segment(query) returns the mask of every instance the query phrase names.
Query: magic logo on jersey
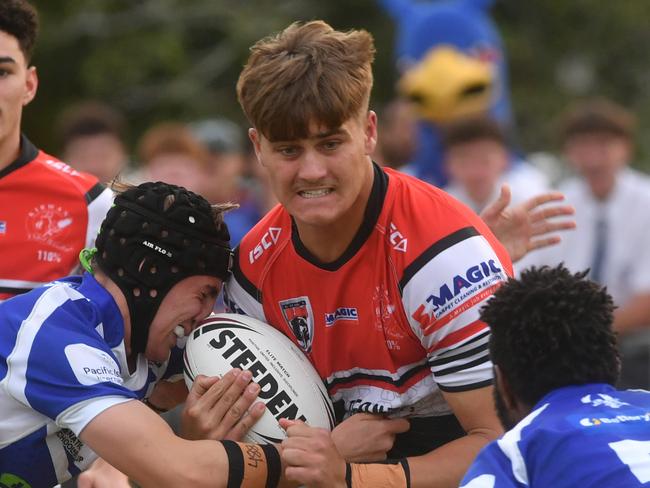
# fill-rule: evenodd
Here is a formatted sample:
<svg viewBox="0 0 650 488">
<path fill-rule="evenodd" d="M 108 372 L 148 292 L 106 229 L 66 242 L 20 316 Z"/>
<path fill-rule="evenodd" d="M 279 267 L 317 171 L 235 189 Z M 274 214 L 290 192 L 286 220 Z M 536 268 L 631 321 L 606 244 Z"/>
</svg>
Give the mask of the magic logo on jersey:
<svg viewBox="0 0 650 488">
<path fill-rule="evenodd" d="M 304 352 L 311 353 L 314 328 L 313 323 L 313 316 L 311 304 L 307 296 L 304 296 L 280 301 L 279 303 L 284 319 L 297 340 L 299 345 Z"/>
<path fill-rule="evenodd" d="M 491 295 L 506 278 L 495 260 L 491 259 L 469 267 L 463 274 L 457 274 L 448 282 L 443 283 L 436 292 L 430 294 L 426 299 L 426 303 L 421 304 L 412 316 L 416 320 L 425 328 L 430 326 L 447 314 L 450 319 L 459 312 L 475 305 Z M 431 309 L 430 313 L 425 312 L 426 308 Z"/>
<path fill-rule="evenodd" d="M 358 322 L 358 313 L 357 308 L 351 307 L 338 307 L 335 312 L 331 313 L 325 313 L 325 323 L 327 327 L 332 327 L 338 320 L 353 321 Z"/>
</svg>

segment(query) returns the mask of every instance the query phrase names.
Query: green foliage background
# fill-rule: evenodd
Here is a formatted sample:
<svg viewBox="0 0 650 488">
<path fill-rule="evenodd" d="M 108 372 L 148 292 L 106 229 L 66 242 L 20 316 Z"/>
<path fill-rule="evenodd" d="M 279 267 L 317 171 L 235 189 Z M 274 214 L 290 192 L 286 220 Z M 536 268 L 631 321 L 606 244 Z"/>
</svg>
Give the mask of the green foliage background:
<svg viewBox="0 0 650 488">
<path fill-rule="evenodd" d="M 88 98 L 98 98 L 124 111 L 129 121 L 129 143 L 133 144 L 146 127 L 159 120 L 173 119 L 184 120 L 223 115 L 244 123 L 235 96 L 235 83 L 251 44 L 259 38 L 279 30 L 295 20 L 324 19 L 337 28 L 366 28 L 375 36 L 378 52 L 375 68 L 374 106 L 379 107 L 393 96 L 396 77 L 393 55 L 394 25 L 373 0 L 117 0 L 33 0 L 41 15 L 41 32 L 34 61 L 39 70 L 41 84 L 37 98 L 25 112 L 25 131 L 45 149 L 56 152 L 58 148 L 53 124 L 60 111 L 73 102 Z M 650 124 L 650 1 L 644 0 L 497 0 L 493 13 L 505 41 L 510 68 L 510 83 L 523 147 L 529 151 L 554 149 L 553 123 L 558 113 L 572 100 L 580 96 L 606 95 L 632 109 L 640 119 L 638 160 L 643 161 L 650 152 L 650 138 L 646 138 Z"/>
</svg>

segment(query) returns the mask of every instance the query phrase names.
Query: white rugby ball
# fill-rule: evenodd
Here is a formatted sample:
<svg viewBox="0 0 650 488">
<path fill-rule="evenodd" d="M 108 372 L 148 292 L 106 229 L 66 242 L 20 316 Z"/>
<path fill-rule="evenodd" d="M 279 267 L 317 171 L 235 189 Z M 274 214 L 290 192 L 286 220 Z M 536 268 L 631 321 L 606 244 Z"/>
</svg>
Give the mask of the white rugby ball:
<svg viewBox="0 0 650 488">
<path fill-rule="evenodd" d="M 252 371 L 255 382 L 261 386 L 258 399 L 263 401 L 267 407 L 262 417 L 251 429 L 242 441 L 262 444 L 279 442 L 287 436 L 278 423 L 279 418 L 300 419 L 312 426 L 333 429 L 335 421 L 334 411 L 326 389 L 315 369 L 299 348 L 288 338 L 271 326 L 256 319 L 241 315 L 224 313 L 209 316 L 189 335 L 185 348 L 184 361 L 185 380 L 189 389 L 198 374 L 209 376 L 222 376 L 233 368 Z"/>
</svg>

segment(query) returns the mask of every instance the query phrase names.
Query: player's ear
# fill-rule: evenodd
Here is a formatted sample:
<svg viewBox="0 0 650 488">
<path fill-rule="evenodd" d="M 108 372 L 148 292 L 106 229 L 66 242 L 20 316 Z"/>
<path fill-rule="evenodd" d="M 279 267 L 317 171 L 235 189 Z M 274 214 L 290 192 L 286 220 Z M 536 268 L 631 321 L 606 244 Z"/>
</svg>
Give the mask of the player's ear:
<svg viewBox="0 0 650 488">
<path fill-rule="evenodd" d="M 25 83 L 25 90 L 23 96 L 23 106 L 25 106 L 31 102 L 35 97 L 38 86 L 38 78 L 36 68 L 32 66 L 27 69 Z"/>
<path fill-rule="evenodd" d="M 264 165 L 262 161 L 261 154 L 261 139 L 260 141 L 261 136 L 259 132 L 254 128 L 248 128 L 248 135 L 253 145 L 257 160 L 260 164 Z"/>
<path fill-rule="evenodd" d="M 373 154 L 377 143 L 377 116 L 375 112 L 370 109 L 367 114 L 364 122 L 365 142 L 365 154 L 369 155 Z"/>
<path fill-rule="evenodd" d="M 495 382 L 494 383 L 494 388 L 498 389 L 498 391 L 505 405 L 508 410 L 516 410 L 518 402 L 516 398 L 512 391 L 511 387 L 507 379 L 498 365 L 494 364 L 493 369 Z"/>
</svg>

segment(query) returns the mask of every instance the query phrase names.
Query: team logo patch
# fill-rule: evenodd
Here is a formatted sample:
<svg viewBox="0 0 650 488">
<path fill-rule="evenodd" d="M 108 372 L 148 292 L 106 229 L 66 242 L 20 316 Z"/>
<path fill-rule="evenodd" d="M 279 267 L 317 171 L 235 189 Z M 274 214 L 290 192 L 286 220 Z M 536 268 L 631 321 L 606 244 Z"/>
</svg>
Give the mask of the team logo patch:
<svg viewBox="0 0 650 488">
<path fill-rule="evenodd" d="M 333 326 L 336 322 L 340 320 L 353 321 L 358 322 L 358 313 L 357 308 L 351 307 L 338 307 L 335 312 L 331 313 L 325 313 L 325 322 L 327 327 Z"/>
<path fill-rule="evenodd" d="M 0 221 L 0 234 L 6 234 L 7 226 L 6 221 Z"/>
<path fill-rule="evenodd" d="M 307 353 L 311 352 L 314 328 L 313 323 L 313 314 L 310 302 L 308 296 L 303 296 L 281 301 L 279 303 L 281 310 L 287 324 L 296 338 L 303 351 Z"/>
<path fill-rule="evenodd" d="M 72 229 L 73 219 L 69 212 L 62 207 L 54 204 L 42 204 L 29 211 L 26 217 L 26 227 L 28 240 L 42 242 L 54 247 L 60 251 L 69 252 L 72 248 L 67 244 L 68 236 Z"/>
</svg>

